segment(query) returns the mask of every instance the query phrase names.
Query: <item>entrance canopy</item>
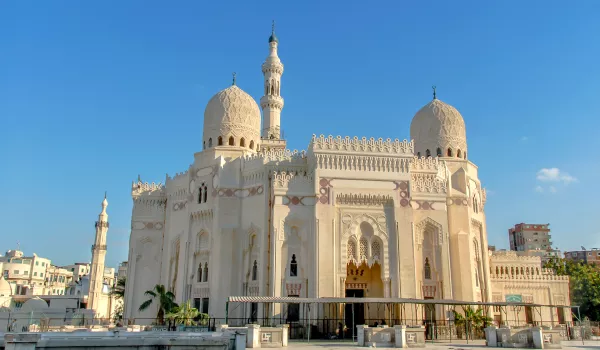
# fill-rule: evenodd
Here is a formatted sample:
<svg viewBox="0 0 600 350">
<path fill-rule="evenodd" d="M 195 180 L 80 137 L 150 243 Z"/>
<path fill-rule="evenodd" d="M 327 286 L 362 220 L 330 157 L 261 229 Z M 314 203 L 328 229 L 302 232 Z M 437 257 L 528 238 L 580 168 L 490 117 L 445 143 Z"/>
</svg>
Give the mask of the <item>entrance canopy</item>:
<svg viewBox="0 0 600 350">
<path fill-rule="evenodd" d="M 561 305 L 552 305 L 517 302 L 484 302 L 462 301 L 446 299 L 423 299 L 401 298 L 347 298 L 333 297 L 311 298 L 285 297 L 249 296 L 230 296 L 227 302 L 250 303 L 286 303 L 303 304 L 350 303 L 370 303 L 393 304 L 424 304 L 447 305 L 465 306 L 469 305 L 478 306 L 518 306 L 541 307 L 556 307 L 571 308 L 577 306 Z"/>
</svg>

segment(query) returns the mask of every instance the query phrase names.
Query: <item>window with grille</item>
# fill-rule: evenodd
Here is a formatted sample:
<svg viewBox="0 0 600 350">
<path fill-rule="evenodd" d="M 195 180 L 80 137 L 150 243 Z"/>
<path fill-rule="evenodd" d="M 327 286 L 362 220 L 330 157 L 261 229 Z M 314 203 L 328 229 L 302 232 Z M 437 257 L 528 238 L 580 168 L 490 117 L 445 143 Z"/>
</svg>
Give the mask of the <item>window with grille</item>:
<svg viewBox="0 0 600 350">
<path fill-rule="evenodd" d="M 357 260 L 356 253 L 356 242 L 352 240 L 349 240 L 348 245 L 348 259 L 349 261 L 353 260 Z"/>
<path fill-rule="evenodd" d="M 381 248 L 380 244 L 378 240 L 374 240 L 376 241 L 373 241 L 371 249 L 371 254 L 374 259 L 376 259 L 376 260 L 381 258 Z"/>
<path fill-rule="evenodd" d="M 361 238 L 360 241 L 360 259 L 362 260 L 367 258 L 367 242 L 365 238 Z"/>
</svg>

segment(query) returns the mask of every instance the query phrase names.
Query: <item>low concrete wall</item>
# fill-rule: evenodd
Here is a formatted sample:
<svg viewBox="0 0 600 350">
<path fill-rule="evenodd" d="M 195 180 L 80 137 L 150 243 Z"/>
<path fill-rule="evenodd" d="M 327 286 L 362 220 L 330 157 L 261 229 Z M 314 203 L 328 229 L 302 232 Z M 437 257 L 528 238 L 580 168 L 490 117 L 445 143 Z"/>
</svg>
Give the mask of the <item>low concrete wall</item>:
<svg viewBox="0 0 600 350">
<path fill-rule="evenodd" d="M 559 328 L 555 329 L 547 327 L 512 328 L 506 327 L 499 328 L 492 326 L 485 329 L 486 342 L 488 347 L 519 348 L 554 349 L 558 349 L 562 348 L 561 342 L 563 337 L 561 333 L 563 330 Z"/>
<path fill-rule="evenodd" d="M 230 327 L 227 325 L 220 325 L 218 330 L 225 333 L 234 334 L 240 336 L 244 336 L 245 340 L 246 348 L 274 348 L 287 347 L 289 335 L 289 325 L 280 325 L 276 327 L 264 327 L 254 324 L 250 324 L 243 327 Z"/>
<path fill-rule="evenodd" d="M 169 332 L 167 337 L 163 332 L 117 332 L 108 332 L 38 333 L 10 333 L 4 335 L 5 350 L 29 350 L 40 349 L 57 350 L 76 349 L 80 348 L 85 350 L 116 348 L 127 350 L 158 350 L 166 348 L 177 350 L 205 349 L 210 350 L 235 350 L 236 339 L 231 334 L 219 333 L 211 333 Z"/>
<path fill-rule="evenodd" d="M 372 328 L 366 325 L 357 325 L 357 336 L 358 346 L 373 347 L 385 347 L 408 348 L 425 348 L 425 328 L 422 326 L 413 327 L 401 326 L 394 326 L 392 329 L 387 326 L 381 326 Z"/>
</svg>

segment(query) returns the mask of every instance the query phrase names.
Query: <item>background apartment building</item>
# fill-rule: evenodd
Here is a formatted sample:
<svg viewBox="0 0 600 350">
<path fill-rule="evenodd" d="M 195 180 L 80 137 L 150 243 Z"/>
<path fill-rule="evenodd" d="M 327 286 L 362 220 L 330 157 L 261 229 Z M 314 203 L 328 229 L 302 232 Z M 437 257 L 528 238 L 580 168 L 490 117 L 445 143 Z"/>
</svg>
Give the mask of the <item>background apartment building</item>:
<svg viewBox="0 0 600 350">
<path fill-rule="evenodd" d="M 583 247 L 582 246 L 582 250 L 576 251 L 569 251 L 564 253 L 566 259 L 583 262 L 587 264 L 595 264 L 600 266 L 600 248 L 593 248 L 590 250 L 588 250 Z"/>
<path fill-rule="evenodd" d="M 520 252 L 520 255 L 533 256 L 540 256 L 543 263 L 555 257 L 561 257 L 560 251 L 552 248 L 552 243 L 549 224 L 531 224 L 521 223 L 516 225 L 508 230 L 510 247 L 510 250 Z"/>
</svg>

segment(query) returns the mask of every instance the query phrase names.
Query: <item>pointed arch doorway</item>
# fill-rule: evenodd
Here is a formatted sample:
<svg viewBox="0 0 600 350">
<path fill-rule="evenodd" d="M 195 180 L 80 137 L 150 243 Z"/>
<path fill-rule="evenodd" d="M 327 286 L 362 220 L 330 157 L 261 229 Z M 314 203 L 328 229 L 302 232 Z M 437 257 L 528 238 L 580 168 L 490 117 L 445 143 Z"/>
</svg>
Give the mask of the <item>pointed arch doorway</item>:
<svg viewBox="0 0 600 350">
<path fill-rule="evenodd" d="M 381 276 L 381 266 L 377 263 L 370 265 L 366 262 L 359 263 L 351 262 L 347 266 L 347 274 L 345 288 L 345 297 L 352 298 L 380 298 L 384 297 L 384 285 Z M 357 303 L 346 303 L 344 312 L 346 328 L 355 327 L 364 324 L 375 326 L 383 323 L 385 319 L 385 307 L 381 304 Z"/>
</svg>

